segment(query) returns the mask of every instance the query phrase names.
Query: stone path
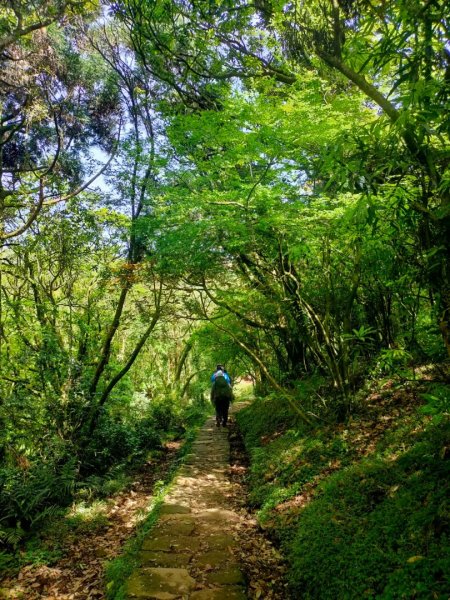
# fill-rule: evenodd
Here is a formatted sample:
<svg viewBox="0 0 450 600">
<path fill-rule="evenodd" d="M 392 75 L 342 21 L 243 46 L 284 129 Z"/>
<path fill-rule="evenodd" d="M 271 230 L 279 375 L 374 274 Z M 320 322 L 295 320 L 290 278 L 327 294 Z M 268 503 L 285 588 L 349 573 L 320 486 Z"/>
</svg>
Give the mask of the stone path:
<svg viewBox="0 0 450 600">
<path fill-rule="evenodd" d="M 229 461 L 229 448 L 227 429 L 216 429 L 215 420 L 212 416 L 200 431 L 192 449 L 174 482 L 170 493 L 166 496 L 158 523 L 144 541 L 140 554 L 140 568 L 131 575 L 126 584 L 127 599 L 141 598 L 159 600 L 243 600 L 247 599 L 244 576 L 240 569 L 235 553 L 236 547 L 235 530 L 240 516 L 230 508 L 227 499 L 231 494 L 231 484 L 226 473 Z"/>
</svg>

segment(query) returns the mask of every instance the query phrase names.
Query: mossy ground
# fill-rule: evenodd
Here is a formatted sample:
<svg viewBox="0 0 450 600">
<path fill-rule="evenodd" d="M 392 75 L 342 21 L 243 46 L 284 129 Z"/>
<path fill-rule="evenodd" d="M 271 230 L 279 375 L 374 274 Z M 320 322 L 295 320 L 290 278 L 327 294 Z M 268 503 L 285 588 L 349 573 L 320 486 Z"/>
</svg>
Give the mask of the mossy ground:
<svg viewBox="0 0 450 600">
<path fill-rule="evenodd" d="M 449 490 L 450 422 L 448 418 L 448 386 L 429 381 L 430 375 L 423 374 L 422 381 L 406 384 L 393 379 L 373 384 L 360 396 L 352 418 L 345 424 L 323 423 L 313 428 L 303 425 L 293 410 L 274 396 L 257 400 L 237 416 L 251 459 L 249 482 L 251 490 L 250 500 L 257 509 L 261 523 L 278 540 L 289 563 L 289 575 L 294 597 L 325 600 L 372 598 L 404 598 L 447 599 L 450 591 Z"/>
</svg>

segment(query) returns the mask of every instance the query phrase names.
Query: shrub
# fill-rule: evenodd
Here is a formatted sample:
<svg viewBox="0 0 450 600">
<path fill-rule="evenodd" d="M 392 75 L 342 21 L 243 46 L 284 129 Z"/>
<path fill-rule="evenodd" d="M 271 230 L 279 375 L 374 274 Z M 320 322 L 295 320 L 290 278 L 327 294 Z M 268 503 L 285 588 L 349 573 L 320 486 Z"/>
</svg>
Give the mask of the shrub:
<svg viewBox="0 0 450 600">
<path fill-rule="evenodd" d="M 74 457 L 62 462 L 58 460 L 37 461 L 25 470 L 14 467 L 0 469 L 0 541 L 10 546 L 16 546 L 25 535 L 26 531 L 35 527 L 59 511 L 59 507 L 68 505 L 72 499 L 77 473 L 77 465 Z"/>
<path fill-rule="evenodd" d="M 448 425 L 425 433 L 419 442 L 397 460 L 367 459 L 332 476 L 322 484 L 318 497 L 301 512 L 296 535 L 288 551 L 292 558 L 291 581 L 295 592 L 306 598 L 319 598 L 323 600 L 339 598 L 358 599 L 367 597 L 388 598 L 445 598 L 449 588 L 450 562 L 449 526 L 450 518 L 447 502 L 449 467 L 442 454 L 445 439 L 449 432 Z"/>
<path fill-rule="evenodd" d="M 136 433 L 133 429 L 122 423 L 111 421 L 107 417 L 103 417 L 96 428 L 86 446 L 81 450 L 80 455 L 83 476 L 93 473 L 99 474 L 106 473 L 111 466 L 119 462 L 124 462 L 127 457 L 136 449 L 138 442 Z"/>
<path fill-rule="evenodd" d="M 137 446 L 138 450 L 151 450 L 156 449 L 161 447 L 161 434 L 155 430 L 155 426 L 154 419 L 150 418 L 145 418 L 139 421 L 136 426 Z"/>
<path fill-rule="evenodd" d="M 174 402 L 171 398 L 164 397 L 155 400 L 150 404 L 149 413 L 150 417 L 153 421 L 155 429 L 163 432 L 168 433 L 174 430 L 182 430 L 183 428 L 182 410 L 179 404 Z"/>
<path fill-rule="evenodd" d="M 103 416 L 86 446 L 82 450 L 80 456 L 82 464 L 82 475 L 97 474 L 104 474 L 113 466 L 124 463 L 143 451 L 160 447 L 161 443 L 160 435 L 156 433 L 154 419 L 148 418 L 139 421 L 134 427 L 128 424 L 111 420 L 108 416 Z"/>
<path fill-rule="evenodd" d="M 298 422 L 292 409 L 276 397 L 259 399 L 236 415 L 251 459 L 249 482 L 251 502 L 260 508 L 258 517 L 281 544 L 288 563 L 293 597 L 314 600 L 378 598 L 383 600 L 404 599 L 447 599 L 450 588 L 450 512 L 448 503 L 449 457 L 448 386 L 433 383 L 421 397 L 428 403 L 416 410 L 403 411 L 398 397 L 369 415 L 366 411 L 346 426 L 329 424 L 308 428 Z M 379 422 L 380 416 L 392 419 L 390 428 Z"/>
</svg>

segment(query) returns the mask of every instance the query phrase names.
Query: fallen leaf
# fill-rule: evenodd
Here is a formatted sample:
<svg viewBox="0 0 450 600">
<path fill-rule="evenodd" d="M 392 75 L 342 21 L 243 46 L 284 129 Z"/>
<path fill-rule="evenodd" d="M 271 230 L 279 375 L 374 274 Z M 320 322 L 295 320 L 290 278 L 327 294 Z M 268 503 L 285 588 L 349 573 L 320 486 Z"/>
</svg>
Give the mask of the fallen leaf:
<svg viewBox="0 0 450 600">
<path fill-rule="evenodd" d="M 415 556 L 413 556 L 407 559 L 407 563 L 412 564 L 419 561 L 424 559 L 426 557 L 419 555 Z"/>
</svg>

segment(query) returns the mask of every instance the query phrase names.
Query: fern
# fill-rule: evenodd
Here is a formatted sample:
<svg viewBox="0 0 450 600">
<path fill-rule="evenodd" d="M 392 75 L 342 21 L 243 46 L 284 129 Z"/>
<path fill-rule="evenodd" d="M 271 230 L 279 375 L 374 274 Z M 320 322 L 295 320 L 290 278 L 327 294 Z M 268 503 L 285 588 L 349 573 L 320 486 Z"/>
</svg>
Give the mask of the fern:
<svg viewBox="0 0 450 600">
<path fill-rule="evenodd" d="M 39 524 L 43 521 L 54 518 L 60 513 L 61 509 L 56 505 L 52 505 L 45 508 L 34 516 L 31 522 L 31 526 L 34 527 Z"/>
<path fill-rule="evenodd" d="M 0 528 L 0 542 L 9 546 L 16 548 L 19 543 L 23 540 L 25 536 L 25 532 L 19 524 L 15 527 L 10 527 Z"/>
<path fill-rule="evenodd" d="M 37 525 L 54 514 L 58 506 L 62 506 L 70 502 L 74 495 L 76 474 L 75 462 L 73 458 L 60 465 L 50 462 L 43 464 L 36 464 L 26 471 L 10 470 L 1 472 L 2 488 L 0 498 L 0 521 L 6 527 L 12 528 L 14 523 L 20 522 L 25 530 Z M 15 541 L 8 541 L 6 535 L 3 535 L 4 542 L 13 545 Z"/>
</svg>

